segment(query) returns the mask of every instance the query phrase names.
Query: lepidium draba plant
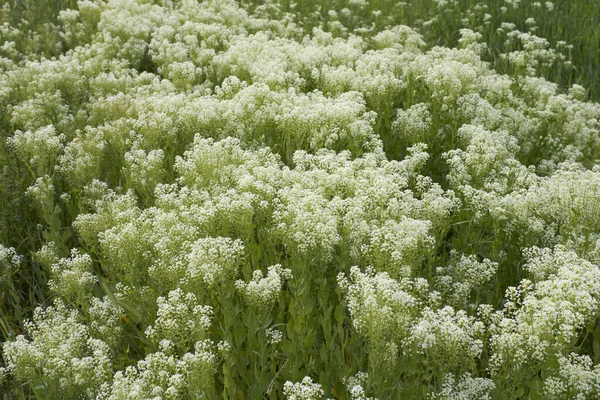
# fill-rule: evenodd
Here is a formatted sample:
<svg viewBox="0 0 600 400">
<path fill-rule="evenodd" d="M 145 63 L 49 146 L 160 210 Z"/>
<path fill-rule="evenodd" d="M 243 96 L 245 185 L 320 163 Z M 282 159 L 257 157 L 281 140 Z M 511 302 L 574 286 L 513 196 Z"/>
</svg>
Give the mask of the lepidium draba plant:
<svg viewBox="0 0 600 400">
<path fill-rule="evenodd" d="M 113 355 L 105 341 L 91 337 L 88 327 L 82 323 L 80 314 L 75 310 L 69 310 L 63 302 L 57 301 L 55 305 L 43 309 L 37 307 L 32 321 L 27 322 L 27 336 L 19 336 L 16 341 L 4 343 L 3 350 L 9 373 L 20 380 L 34 382 L 40 396 L 51 398 L 70 397 L 95 397 L 99 395 L 102 385 L 111 380 Z"/>
<path fill-rule="evenodd" d="M 591 68 L 573 63 L 586 58 L 569 42 L 570 29 L 557 29 L 549 22 L 576 13 L 576 5 L 525 0 L 476 3 L 461 0 L 408 2 L 342 0 L 337 2 L 116 0 L 40 1 L 5 2 L 0 11 L 0 176 L 0 392 L 11 398 L 181 399 L 368 399 L 425 398 L 445 399 L 598 398 L 600 218 L 599 205 L 600 105 L 585 100 L 592 94 L 590 76 L 573 86 L 573 79 Z M 593 34 L 585 42 L 597 49 Z"/>
</svg>

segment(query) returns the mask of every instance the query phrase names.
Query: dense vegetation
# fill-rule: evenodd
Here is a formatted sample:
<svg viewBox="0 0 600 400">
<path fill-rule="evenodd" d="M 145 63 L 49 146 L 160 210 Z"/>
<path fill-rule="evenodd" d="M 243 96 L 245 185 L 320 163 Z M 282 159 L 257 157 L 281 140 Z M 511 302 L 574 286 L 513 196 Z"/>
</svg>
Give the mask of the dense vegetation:
<svg viewBox="0 0 600 400">
<path fill-rule="evenodd" d="M 254 2 L 178 0 L 2 0 L 0 18 L 0 388 L 4 398 L 82 399 L 372 399 L 421 398 L 444 399 L 600 399 L 600 103 L 600 2 L 593 0 L 544 2 L 517 0 L 475 2 L 466 0 Z"/>
</svg>

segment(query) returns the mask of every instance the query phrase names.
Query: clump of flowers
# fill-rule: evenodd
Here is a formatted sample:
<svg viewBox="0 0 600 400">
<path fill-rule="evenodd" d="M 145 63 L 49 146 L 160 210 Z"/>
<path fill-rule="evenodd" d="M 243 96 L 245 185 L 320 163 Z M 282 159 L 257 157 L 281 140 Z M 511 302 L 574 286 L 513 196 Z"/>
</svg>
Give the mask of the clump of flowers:
<svg viewBox="0 0 600 400">
<path fill-rule="evenodd" d="M 70 258 L 64 258 L 59 260 L 51 266 L 52 279 L 49 282 L 49 287 L 64 298 L 83 298 L 89 287 L 97 282 L 98 278 L 93 272 L 93 266 L 91 257 L 87 254 L 83 253 L 76 249 L 72 249 Z"/>
<path fill-rule="evenodd" d="M 138 362 L 136 366 L 127 367 L 124 371 L 119 371 L 114 374 L 113 383 L 105 389 L 101 398 L 112 400 L 160 398 L 176 398 L 185 397 L 203 399 L 208 399 L 215 395 L 213 388 L 214 375 L 216 370 L 217 358 L 213 350 L 213 344 L 209 341 L 200 341 L 195 343 L 193 353 L 188 352 L 179 357 L 172 354 L 171 342 L 167 340 L 161 342 L 162 351 L 150 354 Z"/>
<path fill-rule="evenodd" d="M 600 367 L 594 364 L 589 356 L 571 353 L 567 356 L 559 355 L 558 360 L 559 368 L 553 375 L 544 380 L 543 385 L 543 392 L 546 396 L 558 399 L 581 399 L 597 397 L 600 393 Z"/>
<path fill-rule="evenodd" d="M 415 220 L 408 218 L 404 218 L 398 222 L 391 220 L 387 220 L 383 226 L 379 228 L 374 228 L 371 232 L 371 244 L 366 248 L 367 258 L 368 262 L 373 265 L 376 269 L 383 271 L 388 271 L 393 277 L 410 277 L 414 269 L 419 267 L 419 263 L 423 258 L 435 245 L 434 239 L 429 234 L 431 227 L 430 221 Z"/>
<path fill-rule="evenodd" d="M 199 279 L 208 286 L 213 285 L 217 280 L 221 280 L 225 281 L 231 279 L 236 273 L 236 268 L 243 253 L 243 243 L 239 240 L 232 240 L 228 238 L 219 238 L 213 239 L 208 238 L 201 239 L 192 244 L 190 253 L 187 254 L 186 261 L 188 262 L 186 279 L 193 282 Z"/>
<path fill-rule="evenodd" d="M 195 343 L 204 339 L 207 335 L 213 313 L 213 309 L 209 306 L 205 306 L 199 305 L 195 295 L 191 293 L 186 293 L 179 288 L 168 293 L 168 297 L 158 297 L 157 302 L 158 309 L 156 321 L 146 329 L 146 333 L 149 338 L 157 343 L 163 340 L 169 340 L 179 349 L 185 350 L 190 347 Z"/>
<path fill-rule="evenodd" d="M 279 343 L 283 340 L 283 332 L 280 332 L 282 331 L 275 329 L 269 328 L 265 330 L 265 333 L 271 345 L 275 345 Z"/>
<path fill-rule="evenodd" d="M 319 384 L 313 382 L 311 377 L 307 376 L 302 379 L 302 382 L 294 383 L 290 381 L 285 382 L 283 390 L 284 394 L 288 400 L 315 400 L 322 399 L 325 393 Z"/>
<path fill-rule="evenodd" d="M 7 285 L 10 280 L 12 275 L 17 271 L 19 267 L 22 262 L 22 257 L 16 252 L 14 248 L 3 246 L 5 245 L 0 244 L 0 289 Z"/>
<path fill-rule="evenodd" d="M 534 281 L 524 281 L 519 289 L 510 288 L 506 295 L 512 299 L 505 307 L 504 315 L 498 314 L 492 327 L 491 347 L 493 352 L 490 358 L 492 370 L 498 373 L 504 370 L 518 371 L 528 365 L 542 364 L 555 355 L 573 350 L 580 331 L 596 317 L 600 302 L 600 278 L 597 273 L 597 266 L 580 258 L 573 252 L 559 246 L 553 250 L 532 248 L 525 254 L 529 259 L 526 267 L 531 271 Z"/>
<path fill-rule="evenodd" d="M 436 268 L 436 287 L 446 299 L 448 303 L 460 307 L 465 307 L 473 294 L 476 296 L 484 292 L 485 287 L 494 276 L 498 268 L 498 263 L 485 259 L 481 262 L 473 255 L 468 256 L 463 254 L 459 257 L 455 251 L 450 257 L 450 261 L 447 265 Z"/>
<path fill-rule="evenodd" d="M 425 309 L 421 316 L 411 328 L 410 335 L 405 341 L 406 352 L 421 354 L 425 357 L 423 361 L 429 368 L 439 368 L 443 370 L 450 371 L 460 367 L 465 368 L 472 366 L 483 350 L 484 324 L 473 317 L 469 317 L 464 310 L 455 311 L 450 305 L 438 310 Z"/>
<path fill-rule="evenodd" d="M 235 283 L 237 289 L 242 295 L 245 300 L 252 306 L 269 308 L 274 304 L 278 297 L 285 281 L 292 278 L 292 271 L 289 269 L 284 269 L 279 264 L 268 267 L 266 277 L 260 269 L 253 272 L 253 279 L 247 283 L 239 279 Z"/>
<path fill-rule="evenodd" d="M 353 376 L 352 376 L 345 380 L 345 385 L 350 395 L 352 400 L 379 400 L 374 397 L 369 397 L 365 394 L 365 390 L 363 387 L 368 381 L 368 373 L 360 372 Z"/>
<path fill-rule="evenodd" d="M 4 355 L 7 362 L 8 371 L 20 381 L 25 382 L 29 381 L 46 388 L 51 396 L 55 387 L 67 397 L 94 397 L 98 395 L 103 384 L 110 380 L 112 373 L 112 355 L 108 346 L 104 341 L 91 337 L 88 327 L 82 323 L 81 318 L 76 310 L 69 310 L 63 302 L 57 301 L 54 306 L 35 309 L 33 320 L 26 323 L 27 336 L 19 335 L 15 341 L 5 342 L 3 346 Z"/>
<path fill-rule="evenodd" d="M 47 125 L 34 132 L 30 131 L 17 131 L 13 136 L 8 139 L 8 143 L 15 148 L 16 153 L 26 162 L 31 165 L 31 167 L 38 176 L 51 172 L 51 169 L 54 165 L 58 156 L 63 148 L 63 143 L 66 139 L 64 134 L 58 134 L 53 125 Z"/>
<path fill-rule="evenodd" d="M 88 328 L 92 336 L 102 340 L 109 345 L 115 347 L 123 338 L 123 333 L 121 315 L 123 310 L 106 296 L 102 299 L 95 297 L 91 298 L 91 304 L 89 308 L 89 323 Z"/>
<path fill-rule="evenodd" d="M 485 378 L 474 378 L 469 374 L 466 373 L 460 377 L 458 381 L 452 373 L 448 373 L 444 378 L 442 385 L 442 389 L 438 392 L 432 394 L 431 398 L 441 400 L 489 400 L 493 398 L 492 393 L 496 387 L 492 380 Z"/>
<path fill-rule="evenodd" d="M 376 273 L 373 268 L 368 268 L 363 272 L 356 266 L 351 268 L 349 278 L 342 274 L 338 275 L 338 283 L 343 293 L 354 326 L 358 332 L 374 342 L 386 342 L 390 340 L 398 341 L 409 334 L 413 321 L 417 317 L 420 304 L 418 299 L 410 293 L 410 286 L 405 282 L 400 282 L 393 279 L 385 272 Z"/>
</svg>

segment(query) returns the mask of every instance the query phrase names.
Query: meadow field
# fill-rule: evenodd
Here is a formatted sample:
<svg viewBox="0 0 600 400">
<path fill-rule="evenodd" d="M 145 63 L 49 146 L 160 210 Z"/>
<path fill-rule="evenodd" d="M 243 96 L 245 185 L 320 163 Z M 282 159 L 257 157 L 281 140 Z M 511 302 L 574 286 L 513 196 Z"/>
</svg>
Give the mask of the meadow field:
<svg viewBox="0 0 600 400">
<path fill-rule="evenodd" d="M 600 2 L 596 0 L 402 0 L 258 0 L 0 0 L 0 398 L 132 400 L 218 399 L 361 400 L 600 399 Z"/>
</svg>

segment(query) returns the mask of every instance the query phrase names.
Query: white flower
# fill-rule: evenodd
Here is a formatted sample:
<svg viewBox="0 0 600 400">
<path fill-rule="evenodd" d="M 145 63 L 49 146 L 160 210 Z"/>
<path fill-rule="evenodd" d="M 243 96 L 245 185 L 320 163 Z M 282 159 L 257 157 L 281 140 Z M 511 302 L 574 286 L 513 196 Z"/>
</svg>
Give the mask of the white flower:
<svg viewBox="0 0 600 400">
<path fill-rule="evenodd" d="M 268 268 L 266 277 L 260 269 L 253 272 L 253 278 L 249 283 L 239 280 L 235 282 L 236 287 L 249 304 L 255 306 L 268 307 L 272 306 L 277 299 L 285 281 L 292 278 L 292 273 L 290 269 L 284 269 L 279 265 L 273 265 Z"/>
<path fill-rule="evenodd" d="M 213 313 L 212 307 L 198 305 L 197 300 L 195 295 L 191 293 L 184 293 L 181 289 L 177 289 L 168 293 L 168 297 L 158 297 L 157 302 L 158 308 L 156 320 L 154 324 L 146 329 L 146 333 L 150 339 L 158 343 L 166 339 L 170 340 L 177 346 L 183 349 L 187 349 L 196 342 L 204 339 L 210 326 Z"/>
<path fill-rule="evenodd" d="M 265 332 L 270 344 L 274 345 L 281 342 L 283 338 L 283 332 L 280 332 L 282 331 L 276 329 L 268 328 Z"/>
<path fill-rule="evenodd" d="M 284 385 L 283 392 L 287 399 L 288 400 L 319 400 L 324 396 L 324 392 L 320 384 L 314 383 L 310 377 L 306 375 L 301 382 L 297 383 L 293 383 L 287 380 Z"/>
</svg>

